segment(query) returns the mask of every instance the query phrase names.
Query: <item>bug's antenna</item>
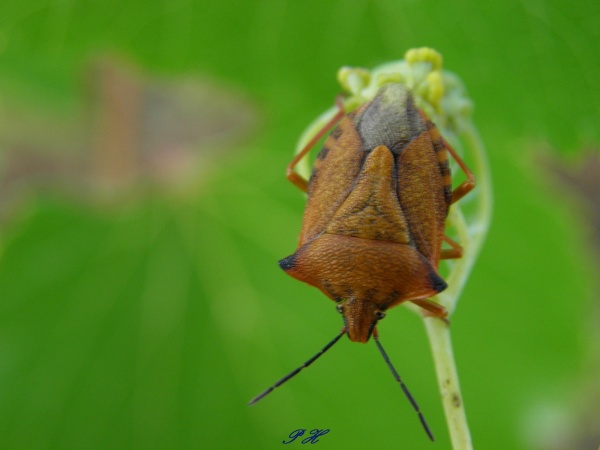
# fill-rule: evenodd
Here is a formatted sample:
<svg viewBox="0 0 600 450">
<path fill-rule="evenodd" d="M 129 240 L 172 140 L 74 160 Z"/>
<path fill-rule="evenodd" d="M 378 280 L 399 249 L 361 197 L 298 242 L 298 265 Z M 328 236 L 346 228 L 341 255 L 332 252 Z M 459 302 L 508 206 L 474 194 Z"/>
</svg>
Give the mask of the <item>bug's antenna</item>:
<svg viewBox="0 0 600 450">
<path fill-rule="evenodd" d="M 282 378 L 273 385 L 252 399 L 249 403 L 249 405 L 253 405 L 264 397 L 272 391 L 296 375 L 303 369 L 307 367 L 315 361 L 337 342 L 346 332 L 345 326 L 340 333 L 320 351 L 301 366 L 296 369 Z"/>
<path fill-rule="evenodd" d="M 384 359 L 391 371 L 394 377 L 399 384 L 402 390 L 407 398 L 410 402 L 413 408 L 418 415 L 421 423 L 424 429 L 431 441 L 435 440 L 433 435 L 418 405 L 414 399 L 406 386 L 393 366 L 387 354 L 383 348 L 375 331 L 373 337 Z"/>
</svg>

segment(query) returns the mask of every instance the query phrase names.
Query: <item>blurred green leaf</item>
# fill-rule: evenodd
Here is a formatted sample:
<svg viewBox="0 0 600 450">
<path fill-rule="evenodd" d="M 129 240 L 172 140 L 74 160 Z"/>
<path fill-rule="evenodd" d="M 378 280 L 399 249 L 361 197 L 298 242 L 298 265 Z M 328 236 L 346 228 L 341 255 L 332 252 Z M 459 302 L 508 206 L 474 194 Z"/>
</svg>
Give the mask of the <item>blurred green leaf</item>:
<svg viewBox="0 0 600 450">
<path fill-rule="evenodd" d="M 0 18 L 0 146 L 8 152 L 6 118 L 24 111 L 46 118 L 45 111 L 75 123 L 84 100 L 81 94 L 82 73 L 95 56 L 109 52 L 124 55 L 153 76 L 211 76 L 252 96 L 268 119 L 263 134 L 202 174 L 198 186 L 178 195 L 150 188 L 126 206 L 95 207 L 50 189 L 26 189 L 21 204 L 5 226 L 0 271 L 0 431 L 1 448 L 277 448 L 293 429 L 331 428 L 318 444 L 330 448 L 430 448 L 427 440 L 373 345 L 361 346 L 344 340 L 322 360 L 260 404 L 248 409 L 246 401 L 329 342 L 342 325 L 332 304 L 318 292 L 285 276 L 275 262 L 294 251 L 304 200 L 282 177 L 300 131 L 320 112 L 331 105 L 339 90 L 334 75 L 341 65 L 371 66 L 401 57 L 406 49 L 427 44 L 445 55 L 445 67 L 461 75 L 476 105 L 475 119 L 490 152 L 496 197 L 492 230 L 451 324 L 463 393 L 476 449 L 538 448 L 553 427 L 533 417 L 549 405 L 567 411 L 585 345 L 581 338 L 590 306 L 592 275 L 581 223 L 570 207 L 542 178 L 541 169 L 529 156 L 533 146 L 548 143 L 563 154 L 576 154 L 582 146 L 599 142 L 600 90 L 595 88 L 600 70 L 600 3 L 591 1 L 509 2 L 328 1 L 148 2 L 58 2 L 32 1 L 3 3 Z M 429 352 L 418 318 L 400 309 L 391 312 L 380 331 L 385 347 L 426 414 L 442 449 L 449 446 Z"/>
</svg>

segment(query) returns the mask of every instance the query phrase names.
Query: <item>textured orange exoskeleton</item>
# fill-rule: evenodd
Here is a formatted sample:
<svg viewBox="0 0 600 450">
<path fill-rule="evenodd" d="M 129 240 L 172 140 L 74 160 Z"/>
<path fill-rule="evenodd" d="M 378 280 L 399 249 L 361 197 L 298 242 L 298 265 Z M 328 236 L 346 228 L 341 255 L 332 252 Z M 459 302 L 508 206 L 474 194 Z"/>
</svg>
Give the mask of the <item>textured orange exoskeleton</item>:
<svg viewBox="0 0 600 450">
<path fill-rule="evenodd" d="M 280 267 L 293 277 L 314 286 L 338 303 L 338 310 L 343 314 L 348 337 L 354 342 L 367 342 L 379 320 L 385 316 L 385 311 L 403 302 L 410 301 L 426 309 L 429 314 L 443 318 L 448 315 L 443 307 L 428 299 L 445 289 L 447 285 L 437 272 L 440 259 L 461 257 L 462 249 L 445 235 L 445 222 L 450 205 L 475 187 L 473 175 L 442 137 L 435 126 L 415 104 L 411 91 L 401 83 L 389 83 L 382 86 L 374 98 L 343 118 L 326 141 L 314 165 L 312 175 L 308 183 L 293 171 L 295 165 L 310 149 L 311 144 L 300 153 L 288 167 L 288 179 L 309 194 L 298 247 L 294 254 L 280 261 Z M 469 178 L 452 192 L 448 153 L 452 154 Z M 448 242 L 453 248 L 442 251 L 442 241 Z"/>
<path fill-rule="evenodd" d="M 440 135 L 435 126 L 415 104 L 411 91 L 401 83 L 389 83 L 382 86 L 374 98 L 346 116 L 339 100 L 339 112 L 290 163 L 287 172 L 288 179 L 309 194 L 297 251 L 279 262 L 282 269 L 295 278 L 317 287 L 337 303 L 338 311 L 343 314 L 345 325 L 339 334 L 318 353 L 250 401 L 252 405 L 310 365 L 330 348 L 345 334 L 354 342 L 367 342 L 372 335 L 386 363 L 416 412 L 429 439 L 435 439 L 417 404 L 391 363 L 378 338 L 375 324 L 385 316 L 385 311 L 403 302 L 410 301 L 425 309 L 427 314 L 446 319 L 446 308 L 428 299 L 446 288 L 447 284 L 438 273 L 438 266 L 441 259 L 462 257 L 462 248 L 445 235 L 445 222 L 450 206 L 474 188 L 475 180 L 470 170 Z M 327 139 L 316 161 L 309 182 L 293 171 L 296 165 L 325 133 L 338 122 L 337 126 Z M 450 152 L 467 176 L 467 180 L 453 190 L 448 158 Z M 444 240 L 453 248 L 441 249 Z"/>
</svg>

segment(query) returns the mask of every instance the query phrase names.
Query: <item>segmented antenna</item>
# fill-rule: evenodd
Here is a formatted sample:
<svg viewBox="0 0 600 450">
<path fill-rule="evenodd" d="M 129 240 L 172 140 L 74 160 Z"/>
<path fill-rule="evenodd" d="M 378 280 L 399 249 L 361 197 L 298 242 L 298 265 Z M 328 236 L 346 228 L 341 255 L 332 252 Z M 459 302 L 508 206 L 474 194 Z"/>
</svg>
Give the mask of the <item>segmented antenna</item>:
<svg viewBox="0 0 600 450">
<path fill-rule="evenodd" d="M 373 337 L 384 359 L 391 371 L 393 375 L 396 380 L 400 385 L 402 390 L 414 409 L 417 414 L 424 429 L 431 441 L 435 440 L 433 435 L 418 405 L 414 399 L 406 386 L 393 366 L 388 356 L 379 341 L 377 334 L 373 332 Z"/>
<path fill-rule="evenodd" d="M 281 379 L 272 386 L 267 389 L 252 399 L 249 403 L 249 405 L 253 405 L 267 395 L 272 391 L 299 373 L 303 369 L 307 367 L 315 361 L 337 342 L 346 332 L 345 326 L 340 333 L 319 352 L 307 361 L 301 366 L 296 369 Z"/>
</svg>

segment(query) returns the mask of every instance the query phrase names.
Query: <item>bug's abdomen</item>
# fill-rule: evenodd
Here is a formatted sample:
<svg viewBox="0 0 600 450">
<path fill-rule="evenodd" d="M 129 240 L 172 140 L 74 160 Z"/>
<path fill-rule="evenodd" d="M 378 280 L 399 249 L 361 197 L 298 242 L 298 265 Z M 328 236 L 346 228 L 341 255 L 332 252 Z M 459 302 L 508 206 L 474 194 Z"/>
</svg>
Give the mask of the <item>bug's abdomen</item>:
<svg viewBox="0 0 600 450">
<path fill-rule="evenodd" d="M 414 244 L 421 254 L 427 258 L 436 268 L 439 261 L 444 234 L 448 205 L 446 198 L 446 180 L 440 169 L 439 152 L 435 151 L 429 130 L 424 131 L 407 146 L 397 158 L 396 164 L 397 172 L 397 195 L 406 217 Z"/>
<path fill-rule="evenodd" d="M 446 209 L 448 210 L 452 201 L 452 180 L 448 157 L 448 153 L 446 149 L 448 144 L 446 142 L 442 137 L 434 123 L 429 120 L 423 115 L 427 120 L 426 124 L 436 155 L 439 169 L 443 179 L 444 196 L 447 207 Z"/>
<path fill-rule="evenodd" d="M 422 111 L 415 106 L 412 94 L 404 84 L 389 83 L 381 87 L 375 98 L 344 118 L 326 141 L 315 163 L 308 189 L 308 198 L 299 245 L 301 246 L 324 233 L 334 234 L 413 245 L 436 268 L 440 257 L 446 218 L 452 195 L 446 144 L 433 124 Z"/>
</svg>

